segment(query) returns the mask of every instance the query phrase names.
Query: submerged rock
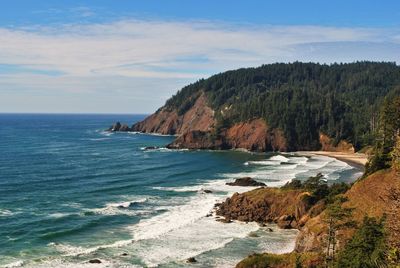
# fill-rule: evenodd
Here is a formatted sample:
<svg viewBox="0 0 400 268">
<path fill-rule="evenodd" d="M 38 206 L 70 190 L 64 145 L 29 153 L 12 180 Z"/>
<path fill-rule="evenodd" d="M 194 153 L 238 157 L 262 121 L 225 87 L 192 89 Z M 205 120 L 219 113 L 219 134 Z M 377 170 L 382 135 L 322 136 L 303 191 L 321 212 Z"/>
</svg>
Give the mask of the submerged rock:
<svg viewBox="0 0 400 268">
<path fill-rule="evenodd" d="M 98 264 L 103 263 L 98 259 L 91 259 L 93 260 L 89 260 L 89 263 L 96 264 Z"/>
<path fill-rule="evenodd" d="M 207 189 L 203 190 L 204 193 L 212 193 L 212 191 Z"/>
<path fill-rule="evenodd" d="M 234 182 L 226 183 L 226 185 L 233 186 L 266 186 L 265 183 L 259 182 L 256 181 L 249 177 L 244 177 L 242 178 L 236 179 Z"/>
<path fill-rule="evenodd" d="M 148 146 L 143 149 L 145 150 L 152 150 L 159 149 L 159 147 L 155 146 Z"/>
</svg>

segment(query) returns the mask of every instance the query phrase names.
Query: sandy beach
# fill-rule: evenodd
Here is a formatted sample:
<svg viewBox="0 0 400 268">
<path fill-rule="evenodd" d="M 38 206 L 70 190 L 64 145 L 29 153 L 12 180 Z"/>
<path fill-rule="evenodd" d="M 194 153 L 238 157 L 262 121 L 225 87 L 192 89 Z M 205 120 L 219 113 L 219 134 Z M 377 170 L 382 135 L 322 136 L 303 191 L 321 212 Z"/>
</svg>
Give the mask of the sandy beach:
<svg viewBox="0 0 400 268">
<path fill-rule="evenodd" d="M 362 170 L 366 169 L 365 168 L 365 164 L 366 164 L 368 160 L 368 156 L 366 154 L 358 153 L 351 153 L 339 152 L 319 151 L 302 151 L 298 153 L 300 153 L 304 155 L 321 155 L 325 156 L 332 157 L 345 162 L 349 164 Z"/>
</svg>

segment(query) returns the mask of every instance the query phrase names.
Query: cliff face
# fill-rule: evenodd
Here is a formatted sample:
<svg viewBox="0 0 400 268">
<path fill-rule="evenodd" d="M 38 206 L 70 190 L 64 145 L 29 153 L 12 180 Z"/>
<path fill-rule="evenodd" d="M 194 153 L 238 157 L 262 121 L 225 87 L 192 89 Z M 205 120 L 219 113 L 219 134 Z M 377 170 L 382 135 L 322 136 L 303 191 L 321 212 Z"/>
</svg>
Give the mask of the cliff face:
<svg viewBox="0 0 400 268">
<path fill-rule="evenodd" d="M 236 124 L 229 128 L 222 130 L 219 134 L 214 134 L 213 131 L 192 130 L 188 130 L 182 134 L 172 143 L 167 148 L 211 149 L 235 149 L 239 148 L 251 151 L 287 151 L 286 141 L 281 131 L 275 130 L 269 130 L 264 120 L 260 119 L 256 119 L 251 121 Z"/>
<path fill-rule="evenodd" d="M 242 122 L 220 131 L 220 133 L 215 133 L 215 128 L 216 120 L 214 116 L 214 112 L 207 103 L 207 98 L 203 92 L 197 99 L 192 107 L 182 115 L 178 115 L 176 110 L 164 107 L 141 122 L 134 124 L 130 130 L 146 133 L 155 133 L 173 135 L 178 135 L 177 139 L 167 147 L 170 148 L 207 149 L 235 149 L 240 148 L 252 151 L 288 151 L 287 143 L 282 131 L 275 129 L 269 129 L 265 121 L 261 119 L 256 119 L 246 122 Z"/>
<path fill-rule="evenodd" d="M 342 152 L 353 153 L 356 151 L 355 150 L 354 146 L 350 143 L 346 141 L 342 140 L 336 145 L 334 143 L 332 139 L 328 136 L 322 133 L 320 133 L 319 137 L 319 141 L 321 145 L 321 150 L 323 151 Z"/>
<path fill-rule="evenodd" d="M 214 112 L 207 104 L 207 100 L 205 95 L 203 92 L 197 99 L 192 107 L 187 112 L 182 115 L 178 115 L 178 111 L 164 107 L 162 108 L 142 121 L 133 125 L 131 130 L 146 133 L 156 133 L 168 135 L 178 135 L 186 133 L 189 131 L 202 131 L 207 132 L 211 130 L 215 123 Z"/>
</svg>

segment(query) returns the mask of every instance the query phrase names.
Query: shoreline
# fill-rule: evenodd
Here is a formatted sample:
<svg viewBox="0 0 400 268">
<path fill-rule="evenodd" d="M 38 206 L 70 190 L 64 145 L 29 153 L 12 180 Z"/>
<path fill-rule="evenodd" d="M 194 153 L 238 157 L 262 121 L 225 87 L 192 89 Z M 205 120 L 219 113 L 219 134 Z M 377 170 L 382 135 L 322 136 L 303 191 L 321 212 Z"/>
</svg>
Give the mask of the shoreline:
<svg viewBox="0 0 400 268">
<path fill-rule="evenodd" d="M 358 153 L 333 152 L 327 151 L 298 151 L 300 152 L 296 152 L 296 153 L 304 155 L 319 155 L 324 156 L 331 157 L 344 162 L 355 168 L 359 169 L 359 170 L 364 172 L 365 170 L 365 165 L 368 161 L 368 158 L 366 154 Z"/>
</svg>

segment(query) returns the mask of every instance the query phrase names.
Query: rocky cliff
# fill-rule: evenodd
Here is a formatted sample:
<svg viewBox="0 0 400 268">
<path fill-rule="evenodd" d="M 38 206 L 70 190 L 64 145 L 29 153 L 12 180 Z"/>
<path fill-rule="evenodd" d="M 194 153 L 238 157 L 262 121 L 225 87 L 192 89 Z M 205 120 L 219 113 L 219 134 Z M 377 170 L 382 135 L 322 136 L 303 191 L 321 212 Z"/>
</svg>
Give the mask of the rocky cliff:
<svg viewBox="0 0 400 268">
<path fill-rule="evenodd" d="M 179 135 L 194 131 L 208 132 L 212 130 L 215 123 L 214 112 L 207 103 L 207 98 L 203 92 L 195 101 L 193 106 L 183 114 L 179 115 L 177 110 L 165 106 L 161 108 L 155 113 L 151 115 L 144 120 L 133 125 L 131 129 L 133 131 L 137 131 L 145 133 L 156 133 L 168 135 Z"/>
<path fill-rule="evenodd" d="M 270 222 L 276 223 L 282 228 L 296 228 L 300 230 L 296 242 L 294 254 L 298 254 L 302 259 L 306 259 L 309 254 L 318 254 L 313 256 L 324 256 L 327 238 L 329 217 L 329 207 L 323 200 L 312 205 L 308 202 L 309 193 L 301 190 L 289 190 L 263 187 L 252 191 L 240 194 L 236 193 L 217 207 L 217 215 L 224 216 L 227 220 L 252 221 L 261 223 Z M 337 227 L 336 236 L 337 242 L 336 247 L 340 250 L 352 236 L 357 228 L 362 223 L 364 216 L 381 218 L 385 215 L 386 244 L 393 249 L 400 248 L 400 175 L 392 170 L 382 170 L 358 181 L 342 196 L 344 201 L 335 209 L 350 209 L 351 213 L 345 224 Z M 259 262 L 261 258 L 280 257 L 265 254 L 251 256 L 241 263 L 241 267 L 265 267 L 263 266 L 253 266 L 249 263 Z M 283 258 L 279 265 L 270 267 L 294 267 L 288 264 L 283 265 Z"/>
<path fill-rule="evenodd" d="M 221 130 L 218 134 L 213 131 L 189 130 L 183 133 L 172 143 L 167 148 L 211 149 L 237 149 L 239 148 L 251 151 L 287 151 L 286 140 L 281 131 L 274 129 L 270 130 L 264 120 L 260 119 L 254 119 L 254 120 L 246 122 L 235 124 L 231 127 Z"/>
<path fill-rule="evenodd" d="M 184 113 L 179 115 L 177 110 L 165 106 L 161 108 L 155 113 L 151 115 L 144 120 L 133 125 L 128 131 L 136 131 L 146 133 L 155 133 L 173 135 L 178 135 L 177 139 L 166 147 L 176 149 L 180 148 L 199 149 L 245 149 L 251 151 L 287 151 L 288 148 L 286 140 L 282 131 L 278 129 L 270 129 L 267 124 L 263 119 L 255 119 L 235 124 L 229 127 L 223 128 L 216 130 L 216 124 L 215 111 L 208 105 L 205 93 L 201 93 L 194 102 L 193 106 Z M 111 127 L 110 130 L 118 131 L 118 128 Z"/>
<path fill-rule="evenodd" d="M 285 190 L 274 188 L 264 188 L 266 187 L 240 194 L 236 193 L 218 206 L 216 214 L 224 217 L 228 220 L 236 220 L 248 222 L 271 223 L 276 223 L 282 228 L 300 228 L 305 222 L 305 217 L 310 211 L 312 207 L 308 201 L 309 193 L 299 190 Z"/>
</svg>

